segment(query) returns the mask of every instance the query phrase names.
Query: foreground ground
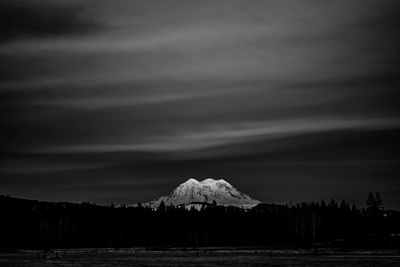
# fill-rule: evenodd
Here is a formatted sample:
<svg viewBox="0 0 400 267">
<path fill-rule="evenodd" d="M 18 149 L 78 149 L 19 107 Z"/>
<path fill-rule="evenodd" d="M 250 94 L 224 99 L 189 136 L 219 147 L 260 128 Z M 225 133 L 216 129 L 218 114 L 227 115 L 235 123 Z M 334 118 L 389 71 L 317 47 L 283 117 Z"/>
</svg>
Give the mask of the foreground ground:
<svg viewBox="0 0 400 267">
<path fill-rule="evenodd" d="M 150 251 L 142 249 L 125 249 L 115 250 L 111 249 L 59 250 L 53 250 L 45 253 L 44 251 L 24 251 L 4 252 L 0 253 L 0 267 L 15 266 L 41 267 L 60 266 L 67 267 L 84 266 L 109 267 L 126 266 L 209 266 L 283 266 L 356 266 L 360 267 L 365 266 L 400 266 L 400 251 L 352 251 L 342 252 L 321 250 L 323 251 L 279 250 L 253 249 L 235 249 L 207 248 L 209 249 L 187 250 L 177 250 L 171 249 L 167 251 L 156 250 Z"/>
</svg>

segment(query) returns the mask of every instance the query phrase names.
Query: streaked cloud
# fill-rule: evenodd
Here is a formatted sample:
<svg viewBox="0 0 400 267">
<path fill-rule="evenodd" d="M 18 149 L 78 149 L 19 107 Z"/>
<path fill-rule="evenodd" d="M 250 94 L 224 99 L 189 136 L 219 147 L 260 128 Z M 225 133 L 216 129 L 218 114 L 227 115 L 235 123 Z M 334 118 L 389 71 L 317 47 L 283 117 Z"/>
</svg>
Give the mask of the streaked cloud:
<svg viewBox="0 0 400 267">
<path fill-rule="evenodd" d="M 121 152 L 167 152 L 174 153 L 188 151 L 193 151 L 214 148 L 218 149 L 219 146 L 233 144 L 251 142 L 255 140 L 270 140 L 279 139 L 283 137 L 294 136 L 305 134 L 312 134 L 316 132 L 328 132 L 340 130 L 356 130 L 387 129 L 400 128 L 400 123 L 397 118 L 345 119 L 340 119 L 325 117 L 316 118 L 289 120 L 242 123 L 235 125 L 230 124 L 228 125 L 219 124 L 206 128 L 192 129 L 182 132 L 172 132 L 167 135 L 152 135 L 136 143 L 93 144 L 73 145 L 62 147 L 54 147 L 44 148 L 31 152 L 48 153 L 98 153 Z M 234 153 L 240 154 L 240 150 Z"/>
<path fill-rule="evenodd" d="M 141 202 L 146 195 L 135 186 L 143 187 L 149 195 L 188 176 L 226 176 L 250 194 L 255 192 L 261 200 L 314 197 L 317 187 L 329 190 L 330 197 L 343 186 L 349 185 L 346 195 L 360 201 L 364 191 L 374 187 L 386 190 L 393 206 L 399 201 L 389 189 L 398 184 L 392 178 L 400 173 L 394 135 L 398 135 L 400 116 L 398 105 L 400 76 L 399 43 L 399 1 L 230 1 L 165 2 L 133 1 L 7 1 L 0 4 L 0 45 L 0 121 L 5 129 L 1 134 L 0 174 L 4 175 L 2 186 L 12 193 L 22 192 L 36 198 L 56 198 L 45 185 L 55 181 L 71 195 L 69 199 L 89 195 L 94 199 L 109 199 L 112 193 L 105 191 L 107 187 L 125 195 L 121 199 L 135 201 L 122 186 L 139 193 Z M 298 185 L 299 191 L 282 183 Z"/>
</svg>

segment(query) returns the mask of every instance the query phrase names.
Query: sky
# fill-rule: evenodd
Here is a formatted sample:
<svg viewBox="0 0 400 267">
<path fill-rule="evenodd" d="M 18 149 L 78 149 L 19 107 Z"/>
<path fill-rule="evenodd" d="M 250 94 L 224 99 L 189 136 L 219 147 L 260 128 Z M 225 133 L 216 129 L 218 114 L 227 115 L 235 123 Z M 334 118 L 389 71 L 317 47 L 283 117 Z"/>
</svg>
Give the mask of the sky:
<svg viewBox="0 0 400 267">
<path fill-rule="evenodd" d="M 381 193 L 387 208 L 400 209 L 400 114 L 399 110 L 400 88 L 400 2 L 396 0 L 272 1 L 199 1 L 13 0 L 2 0 L 0 4 L 0 117 L 0 193 L 41 200 L 78 202 L 87 201 L 103 204 L 144 202 L 169 193 L 174 187 L 192 177 L 199 180 L 209 178 L 224 179 L 243 192 L 263 202 L 282 203 L 337 199 L 344 199 L 362 206 L 369 191 Z"/>
</svg>

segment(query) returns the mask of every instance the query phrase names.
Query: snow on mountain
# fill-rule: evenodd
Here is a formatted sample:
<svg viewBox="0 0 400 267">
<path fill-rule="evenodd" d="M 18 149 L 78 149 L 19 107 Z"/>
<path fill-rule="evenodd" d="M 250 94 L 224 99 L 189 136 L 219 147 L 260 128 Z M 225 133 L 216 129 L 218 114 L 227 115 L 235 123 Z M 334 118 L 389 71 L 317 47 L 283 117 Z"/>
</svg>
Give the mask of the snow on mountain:
<svg viewBox="0 0 400 267">
<path fill-rule="evenodd" d="M 197 206 L 202 203 L 207 203 L 212 204 L 215 199 L 216 205 L 233 206 L 244 208 L 251 208 L 261 202 L 254 199 L 240 192 L 230 184 L 223 179 L 217 180 L 211 179 L 211 178 L 201 181 L 191 178 L 174 189 L 169 196 L 163 196 L 150 202 L 144 203 L 145 206 L 149 206 L 156 209 L 160 204 L 163 201 L 166 206 L 173 204 L 174 206 L 183 205 L 186 207 Z"/>
</svg>

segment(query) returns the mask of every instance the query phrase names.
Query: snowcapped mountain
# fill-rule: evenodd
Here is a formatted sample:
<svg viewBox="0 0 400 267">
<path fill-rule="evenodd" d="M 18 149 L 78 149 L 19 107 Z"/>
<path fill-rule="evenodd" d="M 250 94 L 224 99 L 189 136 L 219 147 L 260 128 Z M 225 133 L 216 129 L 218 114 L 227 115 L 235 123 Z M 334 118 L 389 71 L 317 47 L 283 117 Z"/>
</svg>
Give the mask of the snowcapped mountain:
<svg viewBox="0 0 400 267">
<path fill-rule="evenodd" d="M 176 206 L 183 205 L 186 207 L 193 207 L 197 208 L 203 204 L 200 203 L 205 203 L 212 204 L 215 199 L 216 205 L 233 206 L 244 208 L 251 208 L 261 202 L 254 199 L 240 192 L 230 184 L 223 179 L 217 180 L 211 179 L 211 178 L 201 181 L 191 178 L 174 189 L 169 196 L 163 196 L 155 200 L 143 204 L 148 207 L 157 208 L 163 200 L 165 206 L 172 205 Z"/>
</svg>

